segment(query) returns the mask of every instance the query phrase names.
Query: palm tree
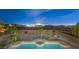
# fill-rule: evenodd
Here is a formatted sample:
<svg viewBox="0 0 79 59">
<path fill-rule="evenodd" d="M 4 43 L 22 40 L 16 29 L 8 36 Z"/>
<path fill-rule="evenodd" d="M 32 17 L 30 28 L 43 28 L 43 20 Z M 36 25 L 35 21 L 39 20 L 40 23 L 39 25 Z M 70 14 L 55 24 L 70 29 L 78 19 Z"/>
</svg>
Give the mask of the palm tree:
<svg viewBox="0 0 79 59">
<path fill-rule="evenodd" d="M 42 37 L 42 33 L 44 30 L 43 26 L 40 26 L 39 30 L 38 30 L 40 33 L 41 39 Z"/>
</svg>

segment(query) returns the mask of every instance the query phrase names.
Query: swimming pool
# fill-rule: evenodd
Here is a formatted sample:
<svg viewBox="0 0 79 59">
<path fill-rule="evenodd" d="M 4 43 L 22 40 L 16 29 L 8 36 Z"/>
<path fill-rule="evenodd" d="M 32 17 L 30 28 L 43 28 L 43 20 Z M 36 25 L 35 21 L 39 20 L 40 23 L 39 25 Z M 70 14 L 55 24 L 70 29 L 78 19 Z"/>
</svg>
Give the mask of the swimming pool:
<svg viewBox="0 0 79 59">
<path fill-rule="evenodd" d="M 66 48 L 58 44 L 47 44 L 41 47 L 39 47 L 33 44 L 20 44 L 20 45 L 14 48 L 15 49 L 62 49 Z"/>
</svg>

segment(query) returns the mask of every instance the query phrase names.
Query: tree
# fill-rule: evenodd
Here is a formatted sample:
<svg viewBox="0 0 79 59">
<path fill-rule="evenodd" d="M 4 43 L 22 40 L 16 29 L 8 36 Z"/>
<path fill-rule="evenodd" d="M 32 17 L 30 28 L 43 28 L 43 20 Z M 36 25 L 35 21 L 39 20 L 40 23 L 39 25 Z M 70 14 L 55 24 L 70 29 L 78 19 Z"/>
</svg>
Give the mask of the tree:
<svg viewBox="0 0 79 59">
<path fill-rule="evenodd" d="M 78 36 L 79 36 L 79 23 L 77 23 L 72 29 L 72 34 Z"/>
<path fill-rule="evenodd" d="M 15 26 L 11 27 L 8 27 L 7 29 L 8 33 L 9 31 L 11 35 L 10 38 L 12 41 L 16 41 L 16 30 L 17 30 Z"/>
<path fill-rule="evenodd" d="M 0 32 L 5 32 L 5 27 L 4 29 L 5 25 L 6 24 L 0 24 Z"/>
<path fill-rule="evenodd" d="M 40 35 L 42 39 L 42 32 L 44 31 L 44 27 L 42 26 L 40 26 L 38 32 L 39 30 L 40 34 Z"/>
<path fill-rule="evenodd" d="M 79 23 L 77 23 L 76 26 L 76 35 L 79 36 Z"/>
</svg>

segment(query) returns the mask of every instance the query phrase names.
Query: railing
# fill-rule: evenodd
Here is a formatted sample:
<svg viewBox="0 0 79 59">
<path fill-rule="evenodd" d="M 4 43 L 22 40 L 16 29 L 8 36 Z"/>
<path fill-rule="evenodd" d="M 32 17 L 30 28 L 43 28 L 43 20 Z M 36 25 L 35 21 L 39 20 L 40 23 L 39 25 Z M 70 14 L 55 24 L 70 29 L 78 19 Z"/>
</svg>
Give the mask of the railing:
<svg viewBox="0 0 79 59">
<path fill-rule="evenodd" d="M 28 40 L 41 39 L 48 39 L 48 35 L 40 35 L 34 34 L 30 35 L 22 34 L 24 35 L 20 34 L 19 36 L 19 33 L 16 37 L 17 40 Z"/>
</svg>

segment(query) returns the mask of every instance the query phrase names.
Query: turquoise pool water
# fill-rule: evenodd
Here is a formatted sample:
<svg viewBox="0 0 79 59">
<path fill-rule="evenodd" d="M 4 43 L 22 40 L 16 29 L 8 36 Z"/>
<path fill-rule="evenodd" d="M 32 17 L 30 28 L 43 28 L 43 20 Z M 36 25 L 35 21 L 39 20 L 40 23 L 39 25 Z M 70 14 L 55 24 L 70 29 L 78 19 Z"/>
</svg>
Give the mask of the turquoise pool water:
<svg viewBox="0 0 79 59">
<path fill-rule="evenodd" d="M 18 46 L 13 49 L 63 49 L 65 48 L 60 45 L 56 44 L 49 44 L 42 46 L 44 47 L 39 47 L 35 45 L 31 44 L 22 44 Z"/>
</svg>

